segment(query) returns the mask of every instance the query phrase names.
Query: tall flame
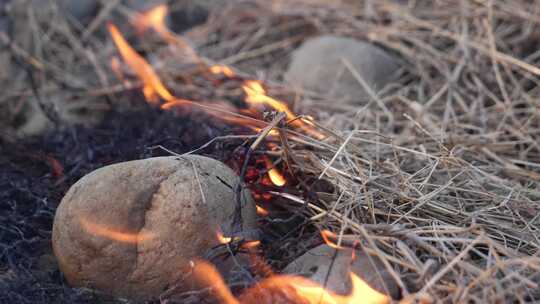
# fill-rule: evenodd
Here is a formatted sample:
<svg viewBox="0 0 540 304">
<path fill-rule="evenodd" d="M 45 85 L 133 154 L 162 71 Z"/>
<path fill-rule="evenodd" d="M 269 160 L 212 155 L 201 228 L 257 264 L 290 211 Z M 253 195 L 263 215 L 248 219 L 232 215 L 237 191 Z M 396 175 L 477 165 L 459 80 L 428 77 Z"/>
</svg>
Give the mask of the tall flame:
<svg viewBox="0 0 540 304">
<path fill-rule="evenodd" d="M 124 60 L 143 82 L 143 91 L 149 102 L 156 103 L 158 96 L 167 101 L 175 100 L 174 96 L 167 90 L 151 66 L 147 63 L 145 59 L 136 52 L 127 42 L 118 30 L 117 27 L 112 24 L 108 24 L 108 28 L 117 47 Z"/>
<path fill-rule="evenodd" d="M 250 122 L 248 118 L 254 118 L 259 121 L 262 117 L 262 112 L 252 108 L 233 111 L 235 115 L 219 113 L 209 107 L 205 107 L 188 100 L 177 98 L 167 89 L 149 63 L 131 47 L 114 24 L 107 24 L 114 42 L 127 65 L 134 71 L 143 84 L 143 92 L 148 102 L 155 104 L 159 103 L 160 98 L 164 100 L 163 109 L 168 109 L 189 104 L 196 104 L 207 112 L 227 122 L 241 124 L 253 128 L 258 128 L 260 124 Z M 297 117 L 290 109 L 285 102 L 277 100 L 267 95 L 266 91 L 259 81 L 253 80 L 244 80 L 242 87 L 246 95 L 246 102 L 251 106 L 261 105 L 286 114 L 286 118 L 290 121 L 291 125 L 319 139 L 324 137 L 320 132 L 316 131 L 311 123 Z M 144 14 L 136 20 L 136 25 L 143 30 L 151 27 L 167 41 L 174 45 L 179 46 L 193 54 L 193 57 L 198 58 L 192 48 L 179 37 L 175 36 L 166 26 L 164 20 L 168 8 L 164 5 L 160 5 Z M 230 78 L 235 76 L 234 72 L 229 67 L 221 65 L 215 65 L 207 68 L 212 74 L 222 74 Z M 244 118 L 240 117 L 237 112 L 243 114 Z"/>
</svg>

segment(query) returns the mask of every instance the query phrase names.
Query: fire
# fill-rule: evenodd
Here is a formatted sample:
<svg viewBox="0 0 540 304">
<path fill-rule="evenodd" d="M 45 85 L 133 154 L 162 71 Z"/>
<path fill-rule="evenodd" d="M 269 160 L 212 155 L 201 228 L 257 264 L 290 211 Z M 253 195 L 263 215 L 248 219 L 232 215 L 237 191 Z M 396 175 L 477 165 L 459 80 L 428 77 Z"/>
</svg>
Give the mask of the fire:
<svg viewBox="0 0 540 304">
<path fill-rule="evenodd" d="M 232 241 L 232 237 L 225 237 L 222 232 L 218 230 L 216 233 L 217 240 L 222 244 L 227 244 L 231 242 Z"/>
<path fill-rule="evenodd" d="M 320 285 L 308 279 L 299 276 L 279 275 L 275 275 L 262 281 L 253 287 L 245 291 L 238 299 L 234 297 L 222 278 L 214 266 L 207 262 L 201 261 L 193 261 L 193 273 L 195 282 L 202 287 L 209 287 L 219 303 L 226 304 L 236 304 L 243 303 L 247 304 L 256 303 L 270 303 L 264 300 L 274 300 L 286 303 L 334 304 L 351 304 L 355 303 L 368 304 L 387 304 L 392 301 L 389 297 L 375 290 L 360 278 L 351 272 L 350 277 L 352 285 L 350 294 L 346 295 L 339 295 L 327 290 Z"/>
<path fill-rule="evenodd" d="M 269 212 L 265 209 L 261 207 L 258 205 L 256 205 L 256 211 L 258 215 L 263 217 L 268 216 Z"/>
<path fill-rule="evenodd" d="M 135 244 L 149 239 L 153 238 L 154 235 L 150 233 L 132 233 L 124 232 L 111 228 L 95 223 L 83 218 L 80 218 L 80 222 L 83 228 L 86 232 L 90 234 L 107 238 L 116 241 L 126 243 L 131 243 Z"/>
<path fill-rule="evenodd" d="M 247 291 L 241 298 L 247 299 L 248 303 L 260 296 L 273 296 L 269 293 L 275 292 L 280 294 L 278 298 L 282 300 L 289 300 L 289 302 L 320 304 L 351 304 L 355 303 L 372 304 L 386 304 L 391 302 L 389 297 L 377 291 L 372 288 L 355 274 L 351 273 L 350 277 L 352 285 L 352 289 L 349 295 L 339 295 L 327 290 L 318 284 L 310 280 L 303 277 L 297 276 L 280 275 L 271 277 L 263 281 L 253 288 Z"/>
<path fill-rule="evenodd" d="M 341 249 L 343 248 L 339 245 L 330 240 L 331 239 L 337 239 L 338 237 L 336 234 L 328 230 L 322 230 L 321 233 L 321 235 L 325 243 L 329 246 L 335 249 Z"/>
<path fill-rule="evenodd" d="M 235 75 L 231 68 L 221 65 L 214 65 L 209 68 L 209 71 L 214 74 L 222 74 L 230 78 L 234 77 Z"/>
<path fill-rule="evenodd" d="M 249 250 L 255 249 L 256 248 L 260 245 L 260 241 L 256 240 L 257 241 L 249 241 L 242 244 L 242 248 Z"/>
<path fill-rule="evenodd" d="M 233 113 L 224 115 L 223 111 L 210 107 L 205 107 L 198 103 L 183 99 L 177 98 L 167 89 L 149 63 L 129 45 L 116 26 L 109 23 L 108 27 L 114 42 L 123 59 L 143 83 L 143 92 L 148 102 L 158 105 L 160 97 L 166 103 L 160 106 L 164 109 L 189 105 L 195 105 L 226 122 L 244 125 L 253 129 L 260 128 L 260 124 L 249 120 L 261 121 L 263 112 L 254 106 L 264 106 L 279 112 L 284 112 L 291 125 L 318 139 L 325 138 L 322 134 L 316 131 L 312 123 L 298 117 L 293 113 L 285 102 L 277 100 L 267 95 L 266 91 L 260 82 L 255 80 L 244 80 L 242 87 L 246 95 L 245 101 L 252 107 L 245 109 L 235 109 Z M 137 28 L 142 31 L 152 28 L 165 40 L 174 46 L 181 47 L 202 62 L 193 49 L 180 37 L 171 32 L 166 25 L 165 20 L 168 10 L 166 5 L 160 5 L 138 16 L 134 23 Z M 222 74 L 230 78 L 236 77 L 231 68 L 223 65 L 214 65 L 208 67 L 209 72 L 216 74 Z M 119 70 L 116 63 L 112 62 L 113 70 Z M 277 136 L 278 134 L 275 130 L 272 135 Z"/>
<path fill-rule="evenodd" d="M 168 8 L 166 4 L 161 4 L 141 14 L 134 20 L 134 24 L 138 31 L 142 33 L 146 31 L 150 28 L 152 28 L 166 41 L 170 43 L 176 44 L 178 42 L 176 37 L 168 28 L 165 21 L 168 13 Z"/>
<path fill-rule="evenodd" d="M 268 170 L 268 175 L 273 184 L 280 187 L 285 185 L 286 184 L 286 180 L 279 170 L 274 167 L 272 163 L 268 157 L 265 157 L 266 166 Z"/>
<path fill-rule="evenodd" d="M 285 103 L 276 100 L 266 95 L 266 91 L 258 81 L 252 80 L 246 80 L 242 87 L 246 95 L 247 95 L 246 100 L 247 103 L 256 104 L 264 104 L 269 106 L 279 112 L 285 112 L 287 116 L 287 119 L 293 119 L 297 117 L 294 114 L 288 107 Z"/>
<path fill-rule="evenodd" d="M 151 66 L 147 63 L 145 59 L 136 52 L 127 42 L 118 30 L 117 27 L 112 24 L 108 24 L 108 28 L 117 47 L 124 60 L 137 75 L 143 83 L 143 91 L 148 101 L 152 103 L 157 103 L 157 98 L 158 96 L 167 101 L 171 101 L 175 100 L 174 96 L 167 90 Z"/>
</svg>

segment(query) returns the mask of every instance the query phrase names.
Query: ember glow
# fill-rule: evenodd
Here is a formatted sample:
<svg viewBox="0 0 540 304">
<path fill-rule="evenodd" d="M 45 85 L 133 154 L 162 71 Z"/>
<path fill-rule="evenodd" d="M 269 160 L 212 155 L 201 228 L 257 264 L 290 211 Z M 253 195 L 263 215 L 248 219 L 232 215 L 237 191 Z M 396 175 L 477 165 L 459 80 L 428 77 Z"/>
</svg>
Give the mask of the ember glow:
<svg viewBox="0 0 540 304">
<path fill-rule="evenodd" d="M 95 223 L 83 218 L 79 219 L 81 225 L 86 232 L 90 234 L 107 238 L 111 240 L 125 243 L 129 243 L 136 244 L 143 241 L 153 238 L 153 234 L 149 233 L 131 233 L 119 231 L 119 230 Z"/>
</svg>

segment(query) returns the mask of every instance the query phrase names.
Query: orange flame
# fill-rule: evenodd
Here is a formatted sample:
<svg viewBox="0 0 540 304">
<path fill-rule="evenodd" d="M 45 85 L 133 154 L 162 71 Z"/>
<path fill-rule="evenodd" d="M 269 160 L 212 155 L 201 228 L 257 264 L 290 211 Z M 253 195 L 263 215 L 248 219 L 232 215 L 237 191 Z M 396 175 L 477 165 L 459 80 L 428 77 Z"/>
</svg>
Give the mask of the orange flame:
<svg viewBox="0 0 540 304">
<path fill-rule="evenodd" d="M 331 291 L 326 290 L 320 285 L 308 279 L 298 276 L 281 275 L 273 276 L 264 280 L 254 287 L 245 292 L 240 298 L 242 303 L 254 303 L 262 298 L 268 297 L 271 298 L 274 292 L 280 295 L 275 297 L 283 300 L 287 299 L 291 302 L 298 303 L 327 304 L 352 304 L 356 303 L 373 304 L 386 304 L 390 303 L 390 298 L 372 288 L 364 281 L 355 274 L 351 272 L 350 276 L 352 288 L 350 294 L 346 295 L 339 295 Z"/>
<path fill-rule="evenodd" d="M 233 295 L 230 290 L 225 283 L 223 279 L 215 267 L 211 264 L 207 262 L 199 260 L 195 260 L 197 261 L 193 261 L 193 275 L 196 282 L 203 287 L 210 287 L 211 291 L 215 296 L 218 303 L 227 304 L 241 304 Z"/>
<path fill-rule="evenodd" d="M 258 81 L 252 80 L 246 80 L 242 87 L 246 95 L 246 102 L 252 104 L 262 104 L 267 105 L 279 112 L 285 112 L 288 120 L 296 118 L 294 114 L 288 107 L 285 103 L 276 100 L 266 95 L 266 91 Z"/>
<path fill-rule="evenodd" d="M 231 68 L 221 65 L 214 65 L 209 68 L 209 71 L 214 74 L 222 74 L 230 78 L 234 77 L 235 75 Z"/>
<path fill-rule="evenodd" d="M 193 274 L 196 283 L 202 287 L 209 287 L 212 291 L 219 303 L 228 304 L 234 304 L 245 303 L 247 304 L 265 302 L 264 299 L 279 299 L 283 301 L 288 300 L 291 302 L 317 304 L 388 304 L 392 301 L 389 297 L 375 290 L 359 277 L 353 273 L 350 274 L 352 288 L 350 294 L 346 295 L 339 295 L 325 289 L 320 285 L 310 280 L 300 276 L 280 275 L 276 275 L 262 281 L 242 294 L 239 299 L 235 298 L 213 265 L 204 261 L 193 261 Z"/>
<path fill-rule="evenodd" d="M 166 88 L 152 68 L 143 57 L 138 54 L 127 42 L 120 32 L 118 31 L 117 27 L 112 24 L 108 24 L 108 28 L 110 32 L 114 42 L 123 58 L 130 68 L 134 71 L 144 84 L 143 91 L 148 101 L 153 103 L 157 101 L 157 95 L 167 101 L 171 101 L 175 99 L 174 97 Z"/>
<path fill-rule="evenodd" d="M 227 244 L 231 242 L 232 241 L 232 237 L 225 237 L 221 231 L 217 231 L 216 234 L 217 240 L 222 244 Z"/>
<path fill-rule="evenodd" d="M 260 82 L 253 80 L 246 80 L 242 87 L 246 95 L 246 102 L 253 105 L 256 104 L 261 104 L 266 105 L 279 112 L 283 112 L 286 114 L 286 118 L 291 121 L 292 125 L 319 139 L 324 138 L 324 135 L 312 128 L 312 123 L 307 124 L 309 125 L 304 124 L 305 120 L 298 118 L 288 107 L 285 102 L 277 100 L 267 95 L 266 91 L 263 87 Z"/>
<path fill-rule="evenodd" d="M 251 250 L 258 247 L 260 245 L 260 241 L 256 240 L 257 241 L 249 241 L 244 243 L 241 247 L 248 250 Z"/>
<path fill-rule="evenodd" d="M 235 109 L 228 114 L 221 110 L 183 99 L 177 98 L 167 89 L 149 63 L 130 46 L 114 24 L 108 24 L 109 31 L 123 59 L 143 83 L 143 92 L 148 102 L 155 104 L 159 103 L 159 99 L 163 99 L 166 103 L 162 105 L 163 110 L 179 106 L 184 106 L 188 104 L 195 105 L 226 122 L 243 125 L 253 128 L 259 127 L 263 113 L 254 106 L 264 106 L 286 114 L 287 119 L 291 125 L 320 140 L 325 136 L 317 131 L 312 123 L 296 116 L 285 102 L 277 100 L 267 95 L 266 91 L 260 82 L 255 80 L 244 80 L 242 87 L 246 95 L 246 101 L 251 107 L 247 109 Z M 165 20 L 168 10 L 167 5 L 160 5 L 140 15 L 135 19 L 135 25 L 142 31 L 152 28 L 166 41 L 187 51 L 200 61 L 200 59 L 192 48 L 180 37 L 171 32 L 166 25 Z M 222 65 L 215 65 L 208 68 L 211 73 L 224 75 L 230 78 L 236 76 L 230 67 Z M 112 61 L 113 69 L 117 70 L 118 63 Z M 275 136 L 279 134 L 274 130 L 271 135 Z"/>
<path fill-rule="evenodd" d="M 258 205 L 256 205 L 256 211 L 258 215 L 263 217 L 268 216 L 269 212 L 265 209 L 261 207 Z"/>
<path fill-rule="evenodd" d="M 328 230 L 322 230 L 321 233 L 321 235 L 325 243 L 329 246 L 335 249 L 341 249 L 343 248 L 329 239 L 337 239 L 338 237 L 336 234 Z"/>
<path fill-rule="evenodd" d="M 84 218 L 80 218 L 80 223 L 85 231 L 90 234 L 99 236 L 104 237 L 116 241 L 126 243 L 132 243 L 134 244 L 153 238 L 154 235 L 150 233 L 133 233 L 123 232 L 98 224 L 92 222 Z"/>
<path fill-rule="evenodd" d="M 135 19 L 134 24 L 138 31 L 142 33 L 150 28 L 152 28 L 165 40 L 169 42 L 174 42 L 175 39 L 174 34 L 172 34 L 166 26 L 165 19 L 168 13 L 168 8 L 166 4 L 161 4 L 141 14 Z"/>
<path fill-rule="evenodd" d="M 285 185 L 286 184 L 286 180 L 279 170 L 274 167 L 272 163 L 268 157 L 265 157 L 266 166 L 268 170 L 268 175 L 273 184 L 280 187 Z"/>
<path fill-rule="evenodd" d="M 309 301 L 309 303 L 334 304 L 351 304 L 355 303 L 374 304 L 383 304 L 390 303 L 389 297 L 375 290 L 359 277 L 353 273 L 351 273 L 350 278 L 352 282 L 352 290 L 350 295 L 343 296 L 335 294 L 311 282 L 306 282 L 304 278 L 297 277 L 293 277 L 290 283 L 295 288 L 299 295 Z"/>
</svg>

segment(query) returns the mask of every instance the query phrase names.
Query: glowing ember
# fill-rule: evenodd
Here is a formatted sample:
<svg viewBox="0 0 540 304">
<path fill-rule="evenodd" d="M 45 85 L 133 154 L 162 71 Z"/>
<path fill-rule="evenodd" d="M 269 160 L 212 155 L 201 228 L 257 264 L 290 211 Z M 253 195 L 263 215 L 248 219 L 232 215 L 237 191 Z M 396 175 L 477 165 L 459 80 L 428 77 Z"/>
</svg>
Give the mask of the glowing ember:
<svg viewBox="0 0 540 304">
<path fill-rule="evenodd" d="M 286 184 L 286 180 L 283 176 L 279 171 L 279 170 L 275 168 L 269 158 L 266 157 L 265 159 L 267 170 L 268 168 L 268 175 L 273 184 L 280 187 L 285 185 Z"/>
<path fill-rule="evenodd" d="M 94 223 L 81 217 L 80 222 L 83 228 L 86 232 L 90 234 L 107 238 L 116 241 L 126 243 L 136 243 L 144 241 L 149 239 L 153 237 L 153 234 L 149 233 L 132 233 L 124 232 L 98 224 Z"/>
<path fill-rule="evenodd" d="M 256 211 L 258 215 L 263 217 L 268 216 L 269 212 L 265 209 L 257 205 L 256 206 Z"/>
<path fill-rule="evenodd" d="M 141 56 L 132 48 L 114 25 L 110 24 L 109 23 L 108 28 L 115 43 L 123 59 L 142 81 L 144 85 L 143 90 L 145 96 L 149 102 L 157 102 L 157 95 L 167 101 L 171 101 L 175 99 L 173 95 L 168 91 L 152 68 L 142 56 Z"/>
</svg>

